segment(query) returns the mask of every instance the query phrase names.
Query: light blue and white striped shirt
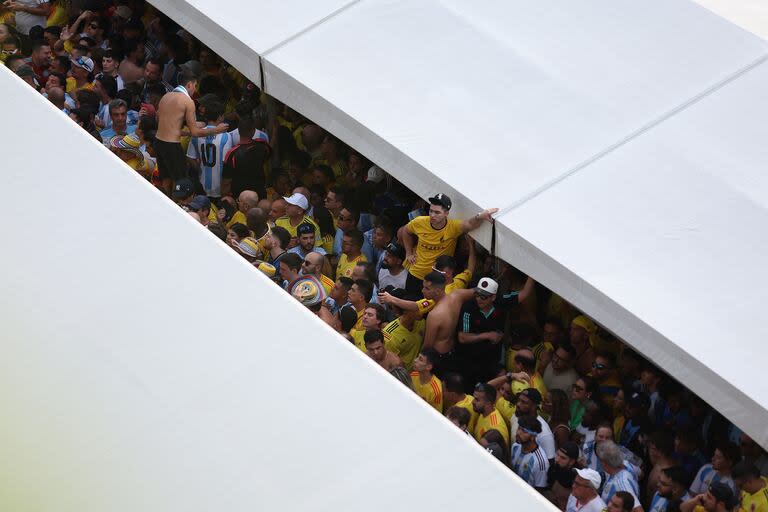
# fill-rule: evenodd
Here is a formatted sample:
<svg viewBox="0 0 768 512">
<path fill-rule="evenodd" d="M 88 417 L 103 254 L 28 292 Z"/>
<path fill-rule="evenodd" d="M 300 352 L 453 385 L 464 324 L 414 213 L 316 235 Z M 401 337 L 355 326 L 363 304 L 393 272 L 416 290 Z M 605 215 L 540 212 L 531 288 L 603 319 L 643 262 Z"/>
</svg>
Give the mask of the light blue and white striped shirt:
<svg viewBox="0 0 768 512">
<path fill-rule="evenodd" d="M 204 137 L 192 137 L 189 144 L 187 152 L 187 157 L 193 158 L 198 160 L 200 164 L 200 181 L 208 197 L 221 197 L 221 184 L 224 158 L 229 150 L 232 146 L 232 139 L 227 132 L 213 135 L 209 135 Z M 208 128 L 216 128 L 212 124 L 205 127 Z"/>
</svg>

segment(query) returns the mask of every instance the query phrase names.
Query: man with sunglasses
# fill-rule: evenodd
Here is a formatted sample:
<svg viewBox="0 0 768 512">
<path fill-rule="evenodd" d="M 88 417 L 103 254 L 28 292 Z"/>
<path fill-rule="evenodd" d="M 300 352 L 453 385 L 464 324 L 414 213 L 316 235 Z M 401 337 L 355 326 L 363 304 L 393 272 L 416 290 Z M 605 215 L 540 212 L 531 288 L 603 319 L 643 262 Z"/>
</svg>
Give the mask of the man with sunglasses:
<svg viewBox="0 0 768 512">
<path fill-rule="evenodd" d="M 431 271 L 438 257 L 445 254 L 452 256 L 455 250 L 457 239 L 463 234 L 478 228 L 485 221 L 490 221 L 492 216 L 498 209 L 487 209 L 464 221 L 448 218 L 452 203 L 449 197 L 439 192 L 434 196 L 429 198 L 430 207 L 428 216 L 420 216 L 410 221 L 400 232 L 406 254 L 406 261 L 405 266 L 409 272 L 407 284 L 408 290 L 418 293 L 424 278 Z"/>
<path fill-rule="evenodd" d="M 566 505 L 566 512 L 600 512 L 606 509 L 606 504 L 598 494 L 602 479 L 599 473 L 592 469 L 576 469 L 571 492 Z"/>
<path fill-rule="evenodd" d="M 328 277 L 323 274 L 322 270 L 325 263 L 325 259 L 323 255 L 318 252 L 313 251 L 308 253 L 304 258 L 301 271 L 302 275 L 313 275 L 320 281 L 327 295 L 330 295 L 336 283 Z"/>
</svg>

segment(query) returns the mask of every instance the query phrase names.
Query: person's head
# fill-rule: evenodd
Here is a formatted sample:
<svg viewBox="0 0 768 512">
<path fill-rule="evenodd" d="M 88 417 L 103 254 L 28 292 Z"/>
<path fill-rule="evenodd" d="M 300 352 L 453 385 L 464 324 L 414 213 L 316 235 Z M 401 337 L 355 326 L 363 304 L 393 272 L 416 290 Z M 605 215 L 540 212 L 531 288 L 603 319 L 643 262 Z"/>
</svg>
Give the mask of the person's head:
<svg viewBox="0 0 768 512">
<path fill-rule="evenodd" d="M 355 229 L 359 221 L 359 211 L 353 208 L 348 206 L 344 206 L 339 213 L 337 219 L 337 223 L 338 227 L 342 232 L 346 232 Z"/>
<path fill-rule="evenodd" d="M 598 443 L 604 441 L 613 441 L 614 439 L 612 426 L 608 423 L 601 423 L 597 428 L 595 432 L 595 442 Z"/>
<path fill-rule="evenodd" d="M 347 302 L 348 298 L 348 294 L 350 290 L 354 283 L 354 281 L 347 277 L 341 276 L 337 280 L 334 286 L 331 291 L 330 296 L 338 304 L 343 304 Z"/>
<path fill-rule="evenodd" d="M 259 200 L 259 197 L 257 192 L 250 190 L 244 190 L 239 194 L 237 202 L 239 211 L 245 214 L 253 208 L 256 208 Z"/>
<path fill-rule="evenodd" d="M 330 186 L 334 182 L 335 178 L 333 170 L 327 165 L 321 164 L 315 165 L 312 169 L 311 175 L 312 185 L 318 185 L 324 188 L 324 189 Z"/>
<path fill-rule="evenodd" d="M 741 490 L 745 490 L 751 492 L 744 487 L 752 487 L 753 484 L 761 483 L 761 475 L 760 470 L 756 467 L 754 463 L 744 460 L 742 460 L 733 466 L 731 475 L 737 487 Z"/>
<path fill-rule="evenodd" d="M 515 435 L 516 441 L 517 442 L 524 446 L 528 445 L 536 440 L 536 437 L 541 433 L 542 429 L 541 424 L 535 416 L 531 415 L 526 415 L 518 418 L 518 428 Z"/>
<path fill-rule="evenodd" d="M 31 57 L 32 61 L 37 67 L 48 68 L 53 61 L 53 55 L 49 43 L 43 40 L 44 41 L 37 41 L 32 44 L 32 48 Z"/>
<path fill-rule="evenodd" d="M 564 343 L 556 347 L 552 354 L 551 365 L 555 373 L 562 373 L 572 368 L 575 357 L 575 351 L 570 343 Z"/>
<path fill-rule="evenodd" d="M 600 487 L 602 479 L 599 473 L 592 469 L 587 468 L 575 470 L 574 480 L 572 486 L 572 494 L 582 504 L 589 502 L 597 495 L 597 492 Z"/>
<path fill-rule="evenodd" d="M 728 484 L 721 482 L 717 482 L 710 485 L 708 490 L 703 498 L 702 505 L 707 512 L 721 512 L 730 511 L 736 506 L 738 501 L 732 489 Z"/>
<path fill-rule="evenodd" d="M 490 414 L 494 410 L 497 392 L 495 388 L 489 384 L 481 382 L 474 387 L 472 406 L 475 412 L 484 415 Z"/>
<path fill-rule="evenodd" d="M 640 392 L 634 392 L 629 396 L 625 398 L 626 404 L 624 413 L 627 420 L 634 420 L 642 418 L 646 416 L 650 405 L 650 399 L 647 394 Z"/>
<path fill-rule="evenodd" d="M 70 74 L 79 82 L 91 81 L 94 69 L 94 63 L 88 56 L 81 56 L 71 60 L 71 67 Z"/>
<path fill-rule="evenodd" d="M 423 348 L 413 362 L 412 368 L 418 372 L 426 372 L 431 373 L 437 361 L 438 353 L 434 349 L 428 348 Z"/>
<path fill-rule="evenodd" d="M 516 415 L 520 417 L 529 415 L 536 416 L 538 415 L 538 409 L 542 401 L 541 393 L 535 388 L 527 388 L 519 393 L 516 409 Z"/>
<path fill-rule="evenodd" d="M 620 470 L 623 466 L 624 458 L 618 445 L 614 441 L 606 440 L 596 444 L 596 454 L 603 466 L 610 475 Z"/>
<path fill-rule="evenodd" d="M 405 252 L 403 247 L 395 242 L 387 244 L 384 256 L 382 260 L 382 268 L 396 271 L 402 269 L 405 256 Z"/>
<path fill-rule="evenodd" d="M 337 214 L 339 213 L 343 206 L 343 203 L 345 199 L 345 190 L 341 187 L 335 186 L 330 188 L 325 197 L 324 206 L 330 211 Z"/>
<path fill-rule="evenodd" d="M 64 74 L 58 73 L 50 73 L 46 82 L 45 88 L 47 93 L 51 88 L 59 88 L 66 89 L 66 78 Z"/>
<path fill-rule="evenodd" d="M 607 512 L 631 512 L 634 508 L 634 497 L 629 492 L 623 491 L 618 491 L 610 498 L 607 508 Z"/>
<path fill-rule="evenodd" d="M 561 389 L 554 388 L 547 391 L 547 392 L 542 403 L 542 408 L 549 416 L 552 422 L 570 423 L 570 402 L 566 393 Z"/>
<path fill-rule="evenodd" d="M 674 499 L 681 498 L 687 491 L 689 487 L 690 481 L 688 474 L 684 468 L 680 466 L 670 466 L 672 467 L 663 468 L 660 473 L 657 482 L 657 490 L 659 495 L 667 499 Z"/>
<path fill-rule="evenodd" d="M 335 228 L 331 214 L 329 210 L 323 206 L 315 206 L 312 211 L 312 216 L 319 228 L 321 236 L 334 236 L 336 228 Z"/>
<path fill-rule="evenodd" d="M 11 37 L 11 33 L 10 29 L 8 25 L 4 23 L 0 23 L 0 43 L 4 42 L 4 41 L 10 37 Z"/>
<path fill-rule="evenodd" d="M 210 125 L 214 125 L 219 123 L 224 113 L 224 106 L 222 102 L 217 99 L 212 99 L 206 103 L 205 107 L 205 111 L 202 119 Z"/>
<path fill-rule="evenodd" d="M 65 107 L 65 93 L 63 89 L 59 87 L 54 87 L 47 89 L 48 100 L 54 105 L 58 108 L 61 109 Z"/>
<path fill-rule="evenodd" d="M 581 425 L 588 429 L 594 429 L 599 425 L 603 417 L 602 411 L 599 403 L 593 400 L 588 400 L 585 405 L 585 411 L 582 417 Z"/>
<path fill-rule="evenodd" d="M 113 76 L 105 74 L 101 74 L 94 80 L 94 90 L 100 97 L 103 102 L 110 102 L 117 94 L 117 81 Z"/>
<path fill-rule="evenodd" d="M 567 441 L 559 447 L 556 453 L 554 461 L 557 467 L 561 469 L 570 469 L 574 467 L 578 461 L 580 450 L 579 452 L 579 447 L 574 441 Z"/>
<path fill-rule="evenodd" d="M 430 224 L 433 226 L 441 226 L 445 224 L 451 208 L 451 200 L 445 194 L 439 193 L 434 196 L 429 198 L 430 207 L 429 208 L 429 212 Z"/>
<path fill-rule="evenodd" d="M 282 250 L 285 250 L 289 244 L 291 239 L 291 235 L 286 229 L 279 226 L 275 226 L 270 230 L 270 234 L 268 235 L 270 239 L 270 245 L 275 248 Z"/>
<path fill-rule="evenodd" d="M 313 275 L 320 277 L 322 273 L 322 269 L 325 261 L 324 256 L 319 253 L 315 252 L 309 252 L 305 257 L 303 262 L 302 273 L 306 275 Z"/>
<path fill-rule="evenodd" d="M 375 248 L 380 250 L 385 248 L 392 240 L 394 233 L 394 228 L 391 221 L 386 217 L 379 217 L 376 222 L 372 236 L 372 244 Z"/>
<path fill-rule="evenodd" d="M 542 341 L 551 343 L 555 345 L 561 344 L 563 336 L 563 329 L 562 325 L 558 319 L 554 317 L 549 317 L 545 319 L 542 329 Z"/>
<path fill-rule="evenodd" d="M 81 108 L 77 108 L 70 110 L 69 117 L 80 126 L 87 129 L 89 125 L 90 126 L 94 119 L 94 112 L 92 109 L 85 107 Z"/>
<path fill-rule="evenodd" d="M 302 217 L 309 208 L 309 202 L 306 195 L 299 193 L 294 193 L 291 195 L 284 198 L 286 202 L 286 214 L 292 219 L 297 219 Z"/>
<path fill-rule="evenodd" d="M 381 304 L 366 304 L 362 318 L 362 326 L 366 329 L 380 329 L 386 320 L 386 310 Z"/>
<path fill-rule="evenodd" d="M 290 282 L 298 278 L 300 274 L 300 270 L 303 262 L 302 258 L 298 254 L 292 253 L 286 253 L 279 259 L 280 273 L 282 277 Z"/>
<path fill-rule="evenodd" d="M 464 387 L 464 380 L 461 374 L 452 372 L 443 376 L 443 393 L 445 401 L 449 403 L 456 403 L 465 397 Z"/>
<path fill-rule="evenodd" d="M 114 75 L 117 71 L 120 62 L 115 53 L 111 50 L 107 50 L 104 54 L 102 58 L 102 71 L 106 74 L 110 75 Z"/>
<path fill-rule="evenodd" d="M 103 38 L 105 27 L 104 21 L 98 17 L 94 17 L 85 25 L 84 32 L 87 36 L 91 38 L 95 41 L 101 41 Z"/>
<path fill-rule="evenodd" d="M 445 274 L 447 280 L 451 279 L 455 276 L 457 268 L 457 263 L 454 257 L 449 255 L 441 255 L 435 260 L 434 269 L 441 272 Z"/>
<path fill-rule="evenodd" d="M 678 429 L 675 434 L 674 447 L 675 452 L 680 455 L 691 455 L 695 453 L 698 448 L 700 441 L 700 437 L 697 428 L 692 427 Z M 744 446 L 742 442 L 742 451 L 744 451 Z"/>
<path fill-rule="evenodd" d="M 383 333 L 378 328 L 368 328 L 364 334 L 364 342 L 367 354 L 375 361 L 379 363 L 383 362 L 386 356 L 386 352 Z"/>
<path fill-rule="evenodd" d="M 535 372 L 536 360 L 533 351 L 528 348 L 521 348 L 516 353 L 514 359 L 517 372 L 524 372 L 531 375 Z"/>
<path fill-rule="evenodd" d="M 112 122 L 113 128 L 116 133 L 124 132 L 126 130 L 127 118 L 127 109 L 128 111 L 127 103 L 121 99 L 115 99 L 110 101 L 108 106 L 109 112 Z M 114 82 L 114 78 L 110 77 Z"/>
<path fill-rule="evenodd" d="M 496 298 L 496 294 L 498 290 L 498 284 L 495 280 L 485 277 L 480 280 L 475 288 L 475 300 L 478 307 L 482 310 L 486 310 L 492 307 Z"/>
<path fill-rule="evenodd" d="M 297 228 L 297 234 L 299 246 L 301 247 L 304 252 L 312 251 L 315 245 L 315 229 L 313 225 L 308 223 L 301 223 Z"/>
<path fill-rule="evenodd" d="M 425 276 L 422 287 L 422 292 L 425 299 L 436 299 L 441 297 L 445 292 L 446 281 L 445 276 L 441 273 L 436 271 L 432 271 Z"/>
<path fill-rule="evenodd" d="M 287 204 L 285 200 L 281 198 L 273 200 L 270 206 L 269 215 L 269 220 L 274 223 L 277 219 L 286 215 L 286 210 Z"/>
<path fill-rule="evenodd" d="M 609 377 L 613 373 L 615 366 L 615 357 L 611 354 L 606 352 L 602 352 L 597 354 L 592 365 L 592 375 L 596 380 L 601 381 Z"/>
<path fill-rule="evenodd" d="M 249 232 L 248 227 L 241 223 L 236 223 L 231 226 L 227 232 L 227 243 L 233 247 L 237 245 L 240 241 L 249 236 Z"/>
<path fill-rule="evenodd" d="M 739 446 L 731 442 L 721 442 L 715 449 L 711 461 L 713 469 L 724 474 L 729 474 L 734 465 L 741 460 L 741 452 Z"/>
<path fill-rule="evenodd" d="M 654 365 L 648 362 L 641 371 L 640 377 L 640 381 L 646 390 L 652 391 L 657 389 L 663 377 L 663 373 Z"/>
<path fill-rule="evenodd" d="M 582 350 L 590 344 L 590 336 L 596 332 L 597 327 L 591 319 L 583 315 L 573 318 L 570 328 L 570 341 L 577 350 Z"/>
<path fill-rule="evenodd" d="M 341 324 L 341 332 L 348 333 L 354 327 L 357 321 L 357 314 L 355 308 L 350 306 L 342 307 L 339 311 L 339 320 Z"/>
<path fill-rule="evenodd" d="M 312 124 L 308 124 L 303 127 L 301 135 L 302 142 L 308 151 L 312 152 L 318 149 L 325 136 L 325 131 L 317 125 Z"/>
<path fill-rule="evenodd" d="M 655 464 L 665 460 L 671 459 L 674 451 L 674 437 L 671 431 L 667 430 L 657 430 L 651 434 L 648 444 L 648 453 L 651 463 Z"/>
<path fill-rule="evenodd" d="M 453 406 L 448 409 L 446 416 L 451 422 L 462 430 L 467 430 L 471 419 L 471 415 L 469 411 L 462 407 L 457 406 Z"/>
<path fill-rule="evenodd" d="M 342 242 L 342 253 L 353 257 L 359 255 L 364 242 L 363 233 L 356 229 L 351 229 L 351 230 L 344 232 Z"/>
<path fill-rule="evenodd" d="M 162 70 L 163 66 L 161 61 L 155 58 L 151 58 L 145 63 L 144 70 L 144 78 L 147 83 L 151 83 L 160 82 L 162 75 Z M 180 83 L 184 80 L 190 78 L 187 76 L 182 76 Z"/>
<path fill-rule="evenodd" d="M 597 388 L 592 380 L 586 377 L 578 377 L 571 387 L 571 399 L 583 403 L 590 399 Z"/>
<path fill-rule="evenodd" d="M 357 307 L 369 302 L 371 299 L 373 291 L 373 285 L 370 281 L 364 280 L 355 280 L 348 293 L 348 298 L 351 303 Z"/>
<path fill-rule="evenodd" d="M 16 37 L 10 37 L 0 43 L 0 61 L 3 61 L 8 68 L 12 71 L 15 72 L 18 67 L 24 63 L 24 58 L 20 53 L 20 44 Z"/>
</svg>

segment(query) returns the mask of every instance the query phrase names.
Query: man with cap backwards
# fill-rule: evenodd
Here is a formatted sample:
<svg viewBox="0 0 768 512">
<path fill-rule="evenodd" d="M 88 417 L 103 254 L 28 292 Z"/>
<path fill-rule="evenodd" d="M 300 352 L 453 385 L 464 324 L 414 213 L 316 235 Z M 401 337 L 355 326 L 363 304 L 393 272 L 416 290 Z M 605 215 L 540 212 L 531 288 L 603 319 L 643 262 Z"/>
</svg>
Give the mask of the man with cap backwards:
<svg viewBox="0 0 768 512">
<path fill-rule="evenodd" d="M 514 472 L 530 485 L 540 490 L 547 488 L 547 473 L 550 466 L 546 455 L 536 440 L 541 431 L 541 425 L 534 416 L 525 416 L 519 419 L 515 437 L 516 441 L 511 448 L 511 466 Z"/>
<path fill-rule="evenodd" d="M 406 261 L 405 266 L 409 271 L 407 286 L 409 291 L 418 292 L 422 281 L 431 270 L 437 258 L 444 254 L 453 255 L 459 236 L 478 228 L 484 220 L 490 221 L 492 215 L 498 211 L 496 208 L 485 210 L 468 219 L 462 221 L 448 218 L 452 203 L 449 197 L 439 192 L 434 196 L 429 198 L 430 206 L 428 216 L 420 216 L 409 222 L 401 231 L 402 239 L 406 254 Z"/>
<path fill-rule="evenodd" d="M 378 274 L 379 288 L 383 290 L 389 286 L 393 288 L 405 289 L 407 272 L 404 268 L 403 264 L 405 257 L 405 252 L 402 246 L 393 241 L 386 246 L 381 269 Z"/>
<path fill-rule="evenodd" d="M 308 224 L 312 226 L 314 230 L 315 238 L 314 244 L 319 247 L 322 243 L 319 227 L 315 221 L 310 217 L 306 213 L 309 208 L 309 202 L 306 196 L 295 191 L 291 196 L 283 198 L 286 202 L 286 215 L 275 220 L 275 226 L 284 227 L 290 234 L 292 239 L 289 245 L 291 248 L 297 245 L 298 241 L 298 228 L 303 224 Z"/>
<path fill-rule="evenodd" d="M 597 471 L 588 468 L 586 469 L 576 469 L 571 494 L 568 499 L 566 507 L 566 512 L 601 512 L 606 508 L 606 504 L 597 493 L 601 483 L 601 476 Z"/>
<path fill-rule="evenodd" d="M 170 194 L 175 181 L 187 175 L 187 162 L 180 141 L 183 127 L 186 126 L 190 134 L 194 137 L 204 137 L 228 131 L 227 123 L 220 123 L 215 127 L 199 128 L 196 121 L 196 108 L 191 96 L 195 92 L 198 81 L 202 72 L 202 65 L 196 61 L 190 61 L 180 66 L 179 85 L 170 93 L 164 95 L 158 106 L 158 129 L 156 133 L 155 149 L 157 154 L 158 164 L 163 190 Z"/>
</svg>

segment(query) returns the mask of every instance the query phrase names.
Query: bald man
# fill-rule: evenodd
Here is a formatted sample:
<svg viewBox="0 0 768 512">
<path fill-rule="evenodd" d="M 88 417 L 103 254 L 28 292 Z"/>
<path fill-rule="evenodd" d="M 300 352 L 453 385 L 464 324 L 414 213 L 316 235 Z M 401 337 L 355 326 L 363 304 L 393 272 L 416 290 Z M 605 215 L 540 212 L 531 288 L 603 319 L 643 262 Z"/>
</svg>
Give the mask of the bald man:
<svg viewBox="0 0 768 512">
<path fill-rule="evenodd" d="M 270 200 L 265 198 L 266 199 L 262 199 L 258 202 L 257 207 L 261 209 L 265 212 L 270 212 L 272 200 L 271 202 Z"/>
<path fill-rule="evenodd" d="M 63 89 L 58 87 L 53 87 L 48 89 L 47 97 L 50 102 L 54 105 L 60 110 L 66 113 L 68 111 L 65 104 L 65 93 Z"/>
<path fill-rule="evenodd" d="M 271 206 L 269 212 L 269 220 L 270 224 L 274 226 L 274 223 L 277 219 L 286 215 L 287 202 L 283 198 L 279 198 L 272 201 Z"/>
<path fill-rule="evenodd" d="M 335 286 L 335 282 L 323 274 L 323 267 L 327 264 L 324 256 L 317 252 L 310 252 L 305 256 L 302 268 L 302 275 L 313 275 L 320 280 L 327 294 L 329 295 Z"/>
<path fill-rule="evenodd" d="M 248 210 L 246 214 L 246 224 L 250 231 L 252 231 L 254 238 L 259 239 L 263 238 L 268 233 L 269 229 L 267 222 L 267 214 L 260 208 L 256 207 Z"/>
<path fill-rule="evenodd" d="M 236 223 L 247 225 L 246 213 L 251 209 L 256 207 L 259 201 L 259 195 L 254 191 L 250 190 L 246 190 L 241 192 L 237 199 L 238 207 L 238 211 L 233 216 L 227 224 L 228 229 Z"/>
</svg>

